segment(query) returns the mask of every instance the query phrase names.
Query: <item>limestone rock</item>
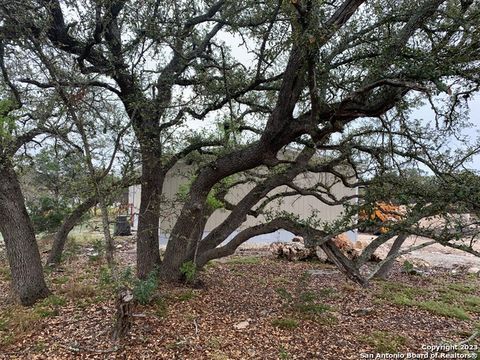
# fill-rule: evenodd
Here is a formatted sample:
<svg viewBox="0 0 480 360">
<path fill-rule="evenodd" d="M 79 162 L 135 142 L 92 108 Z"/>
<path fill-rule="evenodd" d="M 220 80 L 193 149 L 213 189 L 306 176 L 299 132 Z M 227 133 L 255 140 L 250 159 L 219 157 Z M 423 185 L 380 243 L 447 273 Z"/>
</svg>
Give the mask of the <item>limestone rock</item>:
<svg viewBox="0 0 480 360">
<path fill-rule="evenodd" d="M 270 250 L 273 255 L 278 258 L 282 258 L 286 259 L 290 261 L 297 261 L 310 259 L 315 257 L 315 250 L 308 248 L 306 248 L 304 244 L 297 242 L 275 242 L 270 245 Z"/>
<path fill-rule="evenodd" d="M 332 239 L 335 244 L 341 251 L 345 253 L 346 252 L 352 251 L 354 248 L 352 241 L 350 240 L 346 234 L 340 234 L 338 235 Z"/>
<path fill-rule="evenodd" d="M 242 330 L 247 328 L 250 324 L 248 321 L 243 321 L 241 322 L 240 322 L 234 325 L 234 328 L 238 330 Z"/>
<path fill-rule="evenodd" d="M 297 242 L 303 244 L 304 244 L 304 238 L 301 236 L 296 236 L 292 238 L 291 242 Z"/>
<path fill-rule="evenodd" d="M 353 245 L 354 249 L 358 251 L 362 251 L 367 247 L 369 243 L 367 241 L 363 240 L 358 240 L 353 243 Z"/>
<path fill-rule="evenodd" d="M 431 264 L 425 260 L 420 258 L 410 258 L 408 261 L 416 268 L 430 268 L 431 266 Z"/>
<path fill-rule="evenodd" d="M 375 250 L 370 259 L 370 261 L 377 262 L 379 262 L 383 260 L 387 257 L 389 252 L 389 248 L 385 246 L 381 245 Z"/>
<path fill-rule="evenodd" d="M 419 275 L 423 276 L 428 275 L 432 273 L 428 268 L 431 266 L 428 262 L 422 259 L 418 258 L 410 258 L 412 259 L 405 260 L 403 264 L 402 271 L 404 273 L 406 273 L 410 275 Z"/>
<path fill-rule="evenodd" d="M 351 259 L 353 259 L 358 256 L 359 250 L 355 249 L 354 244 L 346 234 L 347 233 L 343 233 L 339 235 L 338 235 L 332 239 L 332 240 L 337 247 L 343 254 Z"/>
<path fill-rule="evenodd" d="M 467 269 L 467 273 L 471 274 L 475 274 L 480 275 L 480 267 L 474 266 L 471 267 Z"/>
<path fill-rule="evenodd" d="M 324 251 L 320 246 L 317 246 L 315 251 L 318 259 L 319 260 L 323 262 L 326 262 L 328 259 L 328 257 Z"/>
</svg>

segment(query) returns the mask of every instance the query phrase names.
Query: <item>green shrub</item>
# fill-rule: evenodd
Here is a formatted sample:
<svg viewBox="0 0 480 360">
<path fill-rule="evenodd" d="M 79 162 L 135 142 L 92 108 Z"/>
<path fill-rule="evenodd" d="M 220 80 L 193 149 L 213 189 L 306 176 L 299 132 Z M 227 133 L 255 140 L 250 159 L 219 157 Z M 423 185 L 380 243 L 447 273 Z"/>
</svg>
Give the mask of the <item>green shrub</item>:
<svg viewBox="0 0 480 360">
<path fill-rule="evenodd" d="M 180 268 L 180 271 L 184 277 L 187 283 L 193 283 L 195 279 L 197 271 L 196 264 L 192 261 L 187 261 L 182 264 Z"/>
<path fill-rule="evenodd" d="M 6 331 L 7 329 L 8 322 L 7 319 L 5 319 L 1 317 L 0 318 L 0 331 Z"/>
<path fill-rule="evenodd" d="M 38 303 L 37 304 L 34 309 L 34 313 L 40 317 L 43 318 L 55 316 L 59 315 L 59 307 L 66 305 L 66 299 L 55 295 L 51 295 Z"/>
<path fill-rule="evenodd" d="M 403 264 L 403 268 L 405 272 L 405 273 L 410 274 L 414 273 L 415 271 L 413 264 L 411 263 L 407 260 L 405 260 Z"/>
<path fill-rule="evenodd" d="M 298 303 L 295 305 L 295 309 L 300 312 L 304 314 L 321 314 L 331 310 L 331 307 L 327 305 L 323 304 L 305 303 Z"/>
<path fill-rule="evenodd" d="M 115 280 L 108 268 L 102 268 L 100 274 L 100 283 L 107 285 L 111 279 L 116 290 L 123 288 L 132 289 L 132 293 L 134 298 L 139 304 L 144 305 L 149 304 L 154 298 L 158 285 L 158 271 L 156 270 L 152 271 L 144 280 L 136 278 L 131 267 L 127 267 Z"/>
<path fill-rule="evenodd" d="M 330 287 L 326 287 L 319 290 L 319 292 L 320 296 L 325 297 L 337 297 L 335 288 Z"/>
<path fill-rule="evenodd" d="M 7 267 L 0 267 L 0 279 L 7 281 L 10 281 L 11 279 L 11 273 L 9 268 Z"/>
<path fill-rule="evenodd" d="M 151 302 L 156 292 L 158 285 L 158 279 L 156 271 L 152 271 L 145 280 L 136 279 L 134 282 L 134 286 L 132 292 L 135 300 L 140 304 L 145 305 Z"/>
<path fill-rule="evenodd" d="M 303 302 L 313 302 L 316 298 L 316 294 L 310 291 L 305 291 L 300 294 L 300 301 Z"/>
<path fill-rule="evenodd" d="M 336 325 L 338 324 L 339 320 L 337 317 L 332 314 L 328 313 L 325 313 L 320 316 L 318 316 L 313 320 L 317 323 L 321 325 L 329 326 Z"/>
<path fill-rule="evenodd" d="M 472 306 L 480 306 L 480 298 L 479 296 L 471 295 L 467 295 L 462 298 L 463 302 L 467 305 Z"/>
<path fill-rule="evenodd" d="M 284 360 L 286 360 L 290 359 L 290 355 L 287 351 L 282 345 L 279 349 L 279 359 Z"/>
<path fill-rule="evenodd" d="M 89 256 L 89 259 L 92 261 L 96 261 L 104 257 L 105 249 L 104 243 L 102 239 L 96 238 L 98 239 L 94 239 L 92 244 L 93 250 L 93 254 Z"/>
<path fill-rule="evenodd" d="M 168 307 L 167 304 L 164 299 L 158 298 L 155 302 L 155 314 L 157 317 L 161 319 L 166 317 L 168 311 Z"/>
<path fill-rule="evenodd" d="M 462 293 L 467 294 L 469 294 L 475 292 L 476 288 L 475 286 L 471 284 L 453 283 L 447 286 L 448 289 Z"/>
<path fill-rule="evenodd" d="M 74 236 L 68 236 L 67 239 L 65 246 L 65 249 L 61 255 L 62 261 L 68 260 L 67 259 L 76 257 L 80 252 L 81 248 L 81 246 L 77 241 L 76 237 Z"/>
<path fill-rule="evenodd" d="M 111 269 L 107 266 L 102 266 L 100 269 L 99 278 L 99 282 L 101 286 L 103 286 L 107 287 L 112 285 L 114 281 L 111 271 Z"/>
<path fill-rule="evenodd" d="M 47 232 L 52 232 L 59 228 L 63 220 L 68 214 L 70 210 L 69 206 L 63 201 L 44 196 L 37 199 L 34 201 L 27 202 L 27 207 L 36 233 Z"/>
</svg>

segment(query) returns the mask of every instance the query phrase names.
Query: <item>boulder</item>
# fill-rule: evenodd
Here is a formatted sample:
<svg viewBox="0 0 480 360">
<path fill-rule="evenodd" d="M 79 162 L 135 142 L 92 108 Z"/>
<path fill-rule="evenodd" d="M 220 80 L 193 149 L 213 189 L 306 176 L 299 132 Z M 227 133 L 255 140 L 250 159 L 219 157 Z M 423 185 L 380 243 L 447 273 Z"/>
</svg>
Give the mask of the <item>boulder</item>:
<svg viewBox="0 0 480 360">
<path fill-rule="evenodd" d="M 355 248 L 354 247 L 352 242 L 346 234 L 342 234 L 338 235 L 332 239 L 336 246 L 343 252 L 347 252 L 351 251 Z"/>
<path fill-rule="evenodd" d="M 343 254 L 351 259 L 354 259 L 357 255 L 358 257 L 359 250 L 355 249 L 354 244 L 350 239 L 345 233 L 341 233 L 343 234 L 338 235 L 332 239 L 332 240 L 337 247 Z"/>
<path fill-rule="evenodd" d="M 290 261 L 297 261 L 310 259 L 315 257 L 315 250 L 308 248 L 306 248 L 304 244 L 297 242 L 275 242 L 270 245 L 270 250 L 273 255 L 278 258 L 282 258 L 286 259 Z"/>
<path fill-rule="evenodd" d="M 407 260 L 416 268 L 430 268 L 431 266 L 431 264 L 425 260 L 420 258 L 411 258 Z"/>
<path fill-rule="evenodd" d="M 480 267 L 474 266 L 471 267 L 467 269 L 467 273 L 471 274 L 475 274 L 480 275 Z"/>
<path fill-rule="evenodd" d="M 370 261 L 377 262 L 384 261 L 382 260 L 386 259 L 390 250 L 390 247 L 385 245 L 381 245 L 375 250 L 370 259 Z"/>
<path fill-rule="evenodd" d="M 363 240 L 358 240 L 353 243 L 353 245 L 354 249 L 361 252 L 362 251 L 367 247 L 369 243 L 367 241 Z"/>
<path fill-rule="evenodd" d="M 315 251 L 316 253 L 317 258 L 322 262 L 327 262 L 328 258 L 328 257 L 324 251 L 320 246 L 317 246 Z"/>
<path fill-rule="evenodd" d="M 296 236 L 292 238 L 291 242 L 297 242 L 303 244 L 304 244 L 304 238 L 301 236 Z"/>
<path fill-rule="evenodd" d="M 234 325 L 234 328 L 238 330 L 241 330 L 245 329 L 250 325 L 249 321 L 243 321 L 241 322 L 240 322 Z"/>
</svg>

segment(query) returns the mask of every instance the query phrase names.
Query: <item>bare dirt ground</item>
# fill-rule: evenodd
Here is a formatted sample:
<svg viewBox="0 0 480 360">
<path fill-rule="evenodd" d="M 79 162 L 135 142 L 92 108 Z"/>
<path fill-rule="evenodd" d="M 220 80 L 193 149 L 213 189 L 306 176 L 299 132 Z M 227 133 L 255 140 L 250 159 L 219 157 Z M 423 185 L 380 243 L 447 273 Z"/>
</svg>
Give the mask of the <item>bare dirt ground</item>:
<svg viewBox="0 0 480 360">
<path fill-rule="evenodd" d="M 291 263 L 272 259 L 268 256 L 258 256 L 263 250 L 242 250 L 242 256 L 231 257 L 222 262 L 214 262 L 198 275 L 202 286 L 197 288 L 161 284 L 148 305 L 136 305 L 133 327 L 128 337 L 121 343 L 111 342 L 110 336 L 114 315 L 114 287 L 102 261 L 89 255 L 89 247 L 67 248 L 68 257 L 60 269 L 47 273 L 48 283 L 54 295 L 32 308 L 24 309 L 12 303 L 8 286 L 9 274 L 4 260 L 0 262 L 0 359 L 299 359 L 360 359 L 362 354 L 424 352 L 424 346 L 459 342 L 466 339 L 480 327 L 480 277 L 463 273 L 453 276 L 450 271 L 438 268 L 425 276 L 405 275 L 397 264 L 390 281 L 375 281 L 366 289 L 349 282 L 332 266 L 316 262 Z M 122 245 L 117 254 L 123 272 L 132 264 L 133 245 L 131 239 L 116 240 Z M 479 342 L 471 340 L 472 349 Z"/>
<path fill-rule="evenodd" d="M 414 251 L 403 256 L 404 259 L 411 260 L 420 259 L 427 262 L 434 267 L 440 267 L 450 269 L 455 268 L 460 266 L 469 267 L 475 266 L 480 268 L 480 258 L 460 250 L 449 248 L 436 243 L 427 247 Z M 429 238 L 416 236 L 409 236 L 402 247 L 402 250 L 431 241 Z M 357 239 L 368 243 L 373 239 L 377 237 L 370 234 L 360 233 Z M 381 247 L 385 249 L 384 252 L 387 253 L 393 242 L 393 240 L 391 240 Z M 480 251 L 480 244 L 479 244 L 473 249 Z"/>
</svg>

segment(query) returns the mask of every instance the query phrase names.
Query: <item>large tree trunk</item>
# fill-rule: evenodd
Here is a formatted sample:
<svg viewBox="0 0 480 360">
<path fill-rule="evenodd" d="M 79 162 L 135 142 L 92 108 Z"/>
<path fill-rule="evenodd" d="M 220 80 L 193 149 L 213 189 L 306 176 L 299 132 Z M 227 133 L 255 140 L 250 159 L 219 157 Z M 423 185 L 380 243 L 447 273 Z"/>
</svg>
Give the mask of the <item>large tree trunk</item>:
<svg viewBox="0 0 480 360">
<path fill-rule="evenodd" d="M 205 213 L 206 202 L 209 192 L 217 182 L 233 174 L 263 165 L 271 166 L 277 164 L 276 154 L 284 146 L 304 132 L 303 125 L 293 121 L 291 115 L 305 84 L 303 75 L 299 75 L 298 69 L 305 65 L 305 54 L 301 48 L 295 46 L 292 50 L 283 80 L 278 102 L 267 123 L 265 131 L 259 141 L 245 148 L 239 149 L 220 157 L 207 166 L 201 168 L 196 179 L 193 184 L 189 195 L 172 230 L 161 268 L 161 276 L 168 281 L 175 281 L 181 279 L 182 275 L 180 269 L 181 265 L 189 258 L 192 251 L 197 244 L 197 238 L 193 236 L 192 229 L 196 228 Z M 145 167 L 146 163 L 144 156 L 141 163 Z M 147 142 L 146 148 L 153 148 Z M 144 198 L 142 189 L 142 204 Z"/>
<path fill-rule="evenodd" d="M 74 211 L 66 218 L 59 229 L 56 233 L 54 239 L 53 245 L 47 260 L 47 265 L 56 265 L 60 263 L 64 248 L 68 235 L 73 228 L 78 224 L 82 216 L 91 208 L 96 205 L 98 200 L 97 196 L 92 196 L 76 207 Z"/>
<path fill-rule="evenodd" d="M 235 151 L 229 155 L 216 160 L 214 163 L 207 167 L 202 168 L 193 184 L 188 198 L 184 205 L 178 218 L 171 232 L 164 259 L 161 268 L 161 274 L 164 279 L 168 281 L 178 281 L 182 276 L 180 269 L 181 265 L 188 259 L 196 243 L 197 238 L 193 237 L 194 231 L 203 218 L 207 204 L 206 201 L 211 188 L 221 179 L 240 171 L 246 170 L 259 165 L 267 155 L 263 144 L 258 143 L 247 148 Z"/>
<path fill-rule="evenodd" d="M 145 278 L 160 265 L 159 240 L 159 221 L 160 205 L 164 176 L 159 163 L 160 159 L 156 158 L 154 154 L 143 154 L 142 165 L 142 175 L 141 198 L 137 235 L 137 276 L 140 278 Z"/>
<path fill-rule="evenodd" d="M 24 200 L 17 177 L 13 169 L 10 165 L 4 164 L 0 166 L 0 230 L 4 239 L 12 276 L 12 286 L 15 293 L 23 305 L 32 305 L 38 300 L 46 297 L 50 294 L 44 279 L 40 255 L 35 236 L 33 226 L 28 215 L 25 205 Z"/>
</svg>

